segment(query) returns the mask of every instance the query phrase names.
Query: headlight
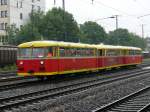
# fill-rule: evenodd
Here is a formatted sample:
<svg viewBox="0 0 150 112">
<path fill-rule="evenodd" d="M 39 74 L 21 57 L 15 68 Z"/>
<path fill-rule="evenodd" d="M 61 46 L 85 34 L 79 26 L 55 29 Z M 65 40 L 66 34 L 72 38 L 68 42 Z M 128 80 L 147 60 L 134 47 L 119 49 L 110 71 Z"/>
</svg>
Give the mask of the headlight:
<svg viewBox="0 0 150 112">
<path fill-rule="evenodd" d="M 44 61 L 40 61 L 40 64 L 43 65 L 44 63 Z"/>
<path fill-rule="evenodd" d="M 20 65 L 23 65 L 23 61 L 20 61 Z"/>
</svg>

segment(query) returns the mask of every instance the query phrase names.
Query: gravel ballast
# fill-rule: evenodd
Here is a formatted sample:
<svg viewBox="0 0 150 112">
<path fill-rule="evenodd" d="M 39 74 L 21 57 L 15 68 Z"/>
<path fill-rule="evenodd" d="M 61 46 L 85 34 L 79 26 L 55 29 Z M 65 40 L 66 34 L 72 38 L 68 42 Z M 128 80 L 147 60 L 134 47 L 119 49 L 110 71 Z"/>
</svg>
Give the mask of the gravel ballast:
<svg viewBox="0 0 150 112">
<path fill-rule="evenodd" d="M 146 86 L 150 85 L 150 81 L 149 83 L 150 78 L 150 74 L 146 75 L 145 75 L 134 78 L 126 79 L 123 81 L 118 81 L 111 84 L 108 84 L 106 85 L 93 88 L 77 93 L 70 95 L 57 98 L 58 99 L 48 100 L 42 101 L 36 104 L 31 105 L 27 108 L 23 108 L 20 110 L 17 111 L 20 112 L 42 112 L 91 112 L 91 110 L 95 110 L 95 109 L 100 107 L 104 105 L 119 99 L 120 98 L 130 94 Z"/>
<path fill-rule="evenodd" d="M 98 73 L 94 73 L 90 75 L 81 74 L 77 74 L 74 76 L 70 76 L 69 78 L 69 76 L 65 78 L 60 78 L 62 77 L 55 79 L 50 80 L 52 81 L 44 82 L 37 82 L 36 84 L 23 87 L 14 89 L 10 89 L 6 91 L 0 92 L 0 98 L 7 98 L 9 95 L 9 97 L 12 96 L 21 95 L 27 93 L 38 91 L 42 90 L 47 89 L 58 87 L 61 87 L 66 85 L 75 84 L 81 82 L 85 82 L 91 80 L 98 79 L 109 78 L 117 75 L 121 73 L 120 71 L 113 73 L 109 73 L 109 71 L 107 75 L 102 75 L 102 73 L 96 74 Z M 32 80 L 31 78 L 30 80 Z M 34 78 L 33 80 L 35 80 Z M 23 79 L 22 81 L 24 81 Z M 26 82 L 27 84 L 27 81 Z"/>
</svg>

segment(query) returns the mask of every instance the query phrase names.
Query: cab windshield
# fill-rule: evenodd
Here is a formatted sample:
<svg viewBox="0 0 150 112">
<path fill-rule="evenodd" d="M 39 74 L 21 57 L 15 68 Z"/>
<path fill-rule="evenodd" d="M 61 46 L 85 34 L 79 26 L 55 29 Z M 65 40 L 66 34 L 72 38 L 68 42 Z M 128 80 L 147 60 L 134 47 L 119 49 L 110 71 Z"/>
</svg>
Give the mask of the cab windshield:
<svg viewBox="0 0 150 112">
<path fill-rule="evenodd" d="M 18 57 L 21 58 L 27 58 L 31 57 L 32 49 L 30 48 L 20 48 L 18 52 Z"/>
<path fill-rule="evenodd" d="M 52 49 L 50 48 L 20 48 L 18 54 L 18 58 L 42 58 L 47 57 L 48 54 L 52 54 L 52 51 L 48 49 Z"/>
</svg>

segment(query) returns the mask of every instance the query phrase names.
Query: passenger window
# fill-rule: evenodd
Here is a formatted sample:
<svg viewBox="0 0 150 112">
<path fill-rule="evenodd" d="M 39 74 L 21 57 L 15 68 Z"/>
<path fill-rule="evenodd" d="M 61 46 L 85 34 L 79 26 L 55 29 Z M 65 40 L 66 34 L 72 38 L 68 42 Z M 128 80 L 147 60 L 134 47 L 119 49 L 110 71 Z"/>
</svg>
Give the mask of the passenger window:
<svg viewBox="0 0 150 112">
<path fill-rule="evenodd" d="M 127 51 L 125 50 L 121 50 L 121 55 L 125 56 L 126 54 L 127 56 Z"/>
<path fill-rule="evenodd" d="M 54 47 L 52 48 L 53 52 L 53 57 L 56 57 L 58 54 L 58 48 L 56 47 Z"/>
<path fill-rule="evenodd" d="M 98 56 L 103 56 L 103 51 L 102 50 L 98 50 L 99 52 L 98 51 Z"/>
<path fill-rule="evenodd" d="M 61 48 L 59 49 L 60 53 L 60 57 L 65 57 L 65 49 L 63 48 Z"/>
<path fill-rule="evenodd" d="M 52 48 L 48 48 L 47 51 L 47 57 L 52 57 L 53 56 L 53 52 Z"/>
<path fill-rule="evenodd" d="M 141 51 L 138 50 L 134 52 L 136 52 L 136 55 L 141 55 Z"/>
</svg>

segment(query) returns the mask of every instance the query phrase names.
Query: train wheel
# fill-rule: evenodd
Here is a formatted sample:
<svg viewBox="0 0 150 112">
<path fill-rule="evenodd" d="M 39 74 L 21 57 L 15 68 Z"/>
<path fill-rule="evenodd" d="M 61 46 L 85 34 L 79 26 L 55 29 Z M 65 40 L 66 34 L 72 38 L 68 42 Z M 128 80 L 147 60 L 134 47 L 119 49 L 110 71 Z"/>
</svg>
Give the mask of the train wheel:
<svg viewBox="0 0 150 112">
<path fill-rule="evenodd" d="M 50 81 L 55 79 L 55 76 L 47 76 L 46 79 Z"/>
<path fill-rule="evenodd" d="M 37 76 L 38 80 L 43 81 L 47 79 L 44 77 L 38 77 Z"/>
</svg>

